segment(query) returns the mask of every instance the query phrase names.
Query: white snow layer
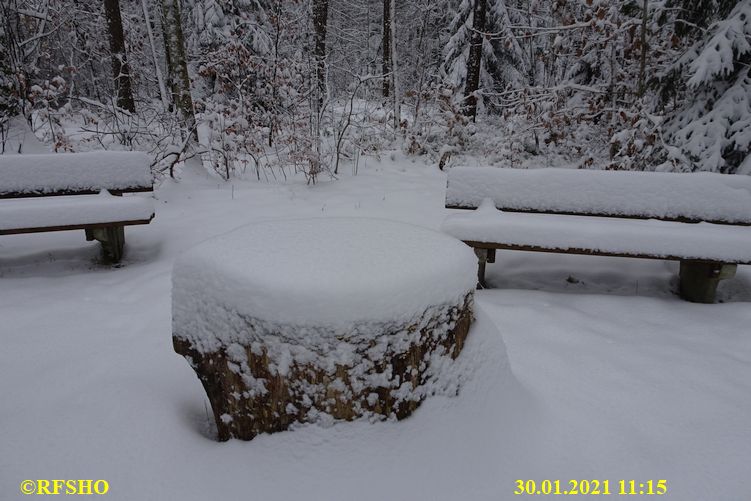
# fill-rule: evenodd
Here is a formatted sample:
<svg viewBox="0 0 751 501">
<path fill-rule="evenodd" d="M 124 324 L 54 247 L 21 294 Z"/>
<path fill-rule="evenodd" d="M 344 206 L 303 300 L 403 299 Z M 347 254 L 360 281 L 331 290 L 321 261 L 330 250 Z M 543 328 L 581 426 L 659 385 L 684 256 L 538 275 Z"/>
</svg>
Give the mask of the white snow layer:
<svg viewBox="0 0 751 501">
<path fill-rule="evenodd" d="M 97 195 L 60 196 L 52 197 L 37 197 L 0 200 L 0 231 L 4 231 L 25 228 L 38 228 L 146 220 L 152 219 L 154 212 L 154 202 L 152 197 L 136 196 L 113 196 L 104 191 Z"/>
<path fill-rule="evenodd" d="M 115 190 L 123 190 L 133 188 L 151 187 L 153 182 L 148 155 L 140 152 L 90 152 L 82 153 L 11 155 L 0 155 L 0 194 L 15 193 L 43 194 L 64 191 L 97 191 L 102 189 Z"/>
<path fill-rule="evenodd" d="M 500 168 L 457 167 L 449 171 L 446 198 L 446 206 L 471 208 L 476 207 L 486 198 L 491 198 L 499 209 L 543 211 L 565 213 L 587 213 L 617 216 L 632 216 L 668 219 L 683 218 L 713 222 L 751 223 L 751 177 L 701 172 L 688 174 L 653 172 L 579 170 L 551 168 L 525 170 Z"/>
<path fill-rule="evenodd" d="M 262 322 L 264 331 L 282 329 L 286 336 L 304 338 L 349 333 L 357 325 L 358 336 L 367 335 L 367 323 L 396 323 L 420 317 L 428 307 L 459 304 L 475 286 L 476 258 L 471 249 L 459 241 L 435 231 L 407 224 L 368 218 L 320 218 L 263 222 L 247 226 L 206 242 L 189 251 L 177 260 L 173 273 L 173 332 L 191 341 L 200 350 L 212 350 L 229 343 L 249 340 L 243 338 L 246 323 Z"/>
<path fill-rule="evenodd" d="M 78 232 L 0 237 L 0 499 L 32 500 L 18 491 L 20 481 L 30 478 L 108 479 L 111 490 L 100 501 L 166 500 L 379 501 L 385 499 L 424 501 L 570 501 L 575 496 L 513 496 L 517 479 L 610 479 L 612 487 L 620 479 L 668 478 L 669 490 L 665 496 L 630 496 L 641 501 L 747 501 L 751 453 L 751 335 L 751 267 L 740 266 L 737 277 L 719 284 L 724 304 L 703 305 L 681 301 L 671 291 L 675 262 L 518 252 L 501 252 L 487 270 L 488 281 L 501 287 L 475 292 L 476 319 L 462 352 L 449 368 L 465 378 L 457 397 L 429 397 L 410 418 L 395 423 L 358 421 L 259 436 L 250 442 L 217 442 L 204 388 L 184 359 L 174 353 L 171 340 L 170 275 L 177 253 L 261 218 L 327 216 L 388 218 L 437 229 L 444 217 L 445 173 L 396 153 L 396 160 L 367 161 L 355 176 L 344 172 L 338 181 L 309 186 L 300 173 L 285 185 L 238 180 L 217 185 L 194 158 L 178 183 L 168 179 L 159 188 L 159 215 L 149 227 L 129 227 L 127 264 L 120 268 L 91 264 L 100 251 L 97 243 L 82 247 Z M 619 501 L 629 496 L 583 496 L 590 501 Z"/>
<path fill-rule="evenodd" d="M 13 155 L 35 153 L 41 154 L 49 152 L 49 149 L 36 137 L 29 124 L 23 116 L 16 116 L 9 120 L 5 137 L 0 137 L 0 152 L 4 155 Z"/>
<path fill-rule="evenodd" d="M 448 216 L 442 226 L 444 232 L 464 241 L 493 242 L 511 245 L 540 247 L 546 249 L 584 249 L 613 254 L 636 255 L 648 255 L 658 257 L 675 257 L 689 259 L 700 259 L 736 263 L 751 263 L 751 227 L 744 227 L 702 223 L 687 223 L 652 220 L 605 218 L 551 214 L 532 214 L 497 211 L 489 198 L 477 210 Z"/>
</svg>

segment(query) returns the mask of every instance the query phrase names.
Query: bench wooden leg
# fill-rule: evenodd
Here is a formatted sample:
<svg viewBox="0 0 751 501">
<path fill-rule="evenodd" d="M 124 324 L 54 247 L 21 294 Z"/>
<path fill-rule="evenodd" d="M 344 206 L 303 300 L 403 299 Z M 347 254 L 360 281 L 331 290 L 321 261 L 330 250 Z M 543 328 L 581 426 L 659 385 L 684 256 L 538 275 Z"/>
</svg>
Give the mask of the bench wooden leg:
<svg viewBox="0 0 751 501">
<path fill-rule="evenodd" d="M 496 249 L 487 249 L 487 262 L 490 263 L 495 263 L 496 261 Z"/>
<path fill-rule="evenodd" d="M 124 226 L 111 226 L 111 227 L 88 229 L 85 230 L 87 241 L 96 240 L 100 242 L 102 246 L 102 253 L 103 259 L 107 262 L 115 264 L 122 260 L 124 245 Z"/>
<path fill-rule="evenodd" d="M 717 287 L 720 280 L 734 277 L 738 265 L 724 263 L 686 260 L 680 262 L 680 272 L 679 276 L 680 284 L 680 297 L 691 302 L 702 303 L 714 303 Z"/>
<path fill-rule="evenodd" d="M 488 287 L 485 280 L 485 274 L 486 264 L 489 260 L 489 255 L 491 250 L 479 248 L 474 249 L 476 255 L 478 258 L 478 280 L 477 289 L 484 289 Z M 494 263 L 494 248 L 493 251 L 493 261 Z"/>
</svg>

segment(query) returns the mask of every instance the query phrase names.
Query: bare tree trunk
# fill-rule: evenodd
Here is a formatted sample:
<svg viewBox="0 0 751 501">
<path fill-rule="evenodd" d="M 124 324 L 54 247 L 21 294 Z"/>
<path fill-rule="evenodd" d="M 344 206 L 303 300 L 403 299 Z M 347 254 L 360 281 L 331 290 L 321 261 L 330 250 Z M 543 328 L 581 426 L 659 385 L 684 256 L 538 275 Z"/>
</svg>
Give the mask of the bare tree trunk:
<svg viewBox="0 0 751 501">
<path fill-rule="evenodd" d="M 279 65 L 279 48 L 283 27 L 281 23 L 282 9 L 281 3 L 277 3 L 274 8 L 274 20 L 273 24 L 274 28 L 274 47 L 272 85 L 272 102 L 275 109 L 274 112 L 269 114 L 269 124 L 268 147 L 273 146 L 273 137 L 276 118 L 275 117 L 278 113 L 278 89 L 276 82 Z"/>
<path fill-rule="evenodd" d="M 647 41 L 648 15 L 648 0 L 643 0 L 643 7 L 640 44 L 641 46 L 638 95 L 640 98 L 644 95 L 646 88 L 645 82 L 646 78 Z"/>
<path fill-rule="evenodd" d="M 172 101 L 179 111 L 189 130 L 194 129 L 195 117 L 191 92 L 191 84 L 188 71 L 179 0 L 161 0 L 162 7 L 163 27 L 167 57 L 169 79 L 172 92 Z"/>
<path fill-rule="evenodd" d="M 391 89 L 393 97 L 394 113 L 394 128 L 396 134 L 401 124 L 401 117 L 399 83 L 397 74 L 398 68 L 396 26 L 395 13 L 396 15 L 396 0 L 391 0 L 390 10 L 391 12 L 391 24 L 390 28 L 391 38 Z"/>
<path fill-rule="evenodd" d="M 172 71 L 173 66 L 172 59 L 172 52 L 170 38 L 170 33 L 168 27 L 167 10 L 168 8 L 165 4 L 165 0 L 161 0 L 160 16 L 160 20 L 162 28 L 162 33 L 165 56 L 165 62 L 167 71 L 165 77 L 165 83 L 169 91 L 170 103 L 174 104 L 173 98 L 176 93 L 174 78 Z"/>
<path fill-rule="evenodd" d="M 528 70 L 529 84 L 530 87 L 535 87 L 537 84 L 537 67 L 535 63 L 535 55 L 537 42 L 536 37 L 529 37 L 528 42 L 529 72 Z M 532 6 L 532 0 L 527 0 L 527 25 L 531 27 L 533 26 Z"/>
<path fill-rule="evenodd" d="M 382 72 L 384 76 L 383 81 L 383 97 L 388 97 L 389 95 L 391 75 L 390 77 L 391 67 L 391 31 L 392 27 L 391 16 L 391 0 L 383 0 L 383 32 L 382 41 L 383 59 Z"/>
<path fill-rule="evenodd" d="M 312 11 L 315 37 L 314 48 L 314 52 L 316 68 L 316 79 L 317 83 L 319 107 L 322 105 L 326 91 L 326 40 L 329 0 L 313 0 Z"/>
<path fill-rule="evenodd" d="M 473 12 L 473 30 L 470 42 L 470 48 L 467 66 L 467 76 L 465 88 L 464 111 L 465 115 L 471 117 L 473 121 L 476 119 L 477 105 L 477 100 L 476 93 L 479 88 L 479 83 L 481 68 L 485 26 L 487 7 L 487 0 L 475 0 Z"/>
<path fill-rule="evenodd" d="M 123 28 L 120 10 L 119 0 L 104 0 L 105 16 L 107 21 L 110 44 L 114 81 L 117 97 L 117 106 L 134 113 L 135 111 L 135 104 L 132 89 L 129 67 L 127 61 Z"/>
<path fill-rule="evenodd" d="M 617 62 L 616 55 L 617 55 L 615 43 L 610 43 L 610 79 L 608 87 L 607 96 L 611 102 L 610 120 L 613 127 L 617 123 L 618 115 L 615 110 L 617 101 L 616 90 L 616 66 Z M 620 20 L 616 18 L 616 27 L 612 30 L 616 30 Z M 612 157 L 612 151 L 611 153 L 611 159 Z"/>
<path fill-rule="evenodd" d="M 151 19 L 147 2 L 147 0 L 142 0 L 142 8 L 151 50 L 154 65 L 155 73 L 158 83 L 160 94 L 160 98 L 165 109 L 167 109 L 169 105 L 169 99 L 164 81 L 164 79 L 158 59 L 156 48 L 156 45 L 151 24 Z"/>
<path fill-rule="evenodd" d="M 420 74 L 417 86 L 412 128 L 417 130 L 421 108 L 423 91 L 426 71 L 425 56 L 425 45 L 424 47 L 425 36 L 429 28 L 430 14 L 426 12 L 423 17 L 422 24 L 419 31 L 417 50 L 419 55 L 418 58 L 417 66 L 420 70 Z"/>
</svg>

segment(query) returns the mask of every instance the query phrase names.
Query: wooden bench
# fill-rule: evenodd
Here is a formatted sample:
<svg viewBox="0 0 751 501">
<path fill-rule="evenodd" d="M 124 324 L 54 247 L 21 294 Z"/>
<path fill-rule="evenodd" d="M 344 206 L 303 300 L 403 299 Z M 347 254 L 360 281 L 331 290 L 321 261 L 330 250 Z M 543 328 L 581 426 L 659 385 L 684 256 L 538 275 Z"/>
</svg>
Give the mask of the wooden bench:
<svg viewBox="0 0 751 501">
<path fill-rule="evenodd" d="M 485 263 L 494 263 L 496 249 L 673 260 L 680 261 L 680 296 L 689 301 L 707 303 L 714 302 L 718 281 L 735 276 L 737 264 L 751 264 L 751 176 L 706 173 L 675 174 L 671 173 L 550 169 L 513 169 L 458 167 L 449 171 L 445 206 L 450 209 L 478 209 L 450 215 L 444 222 L 443 230 L 474 248 L 479 260 L 478 285 L 485 287 Z"/>
<path fill-rule="evenodd" d="M 85 229 L 86 240 L 98 240 L 102 245 L 103 256 L 107 262 L 118 263 L 122 257 L 124 245 L 124 226 L 147 224 L 154 218 L 154 205 L 152 196 L 121 196 L 129 193 L 153 192 L 153 179 L 148 158 L 145 154 L 132 152 L 91 152 L 93 153 L 26 155 L 0 155 L 0 235 Z"/>
</svg>

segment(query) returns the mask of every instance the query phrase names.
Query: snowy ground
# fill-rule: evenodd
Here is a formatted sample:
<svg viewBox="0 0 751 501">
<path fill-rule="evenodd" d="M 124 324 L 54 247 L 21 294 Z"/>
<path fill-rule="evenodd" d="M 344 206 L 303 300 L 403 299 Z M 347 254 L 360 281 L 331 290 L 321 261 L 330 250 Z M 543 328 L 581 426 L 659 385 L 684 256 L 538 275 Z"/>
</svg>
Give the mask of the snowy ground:
<svg viewBox="0 0 751 501">
<path fill-rule="evenodd" d="M 432 397 L 408 420 L 398 423 L 346 423 L 327 428 L 314 426 L 244 442 L 215 443 L 202 387 L 187 363 L 172 351 L 170 325 L 170 271 L 177 254 L 199 242 L 255 220 L 280 217 L 358 215 L 384 217 L 437 228 L 447 212 L 443 208 L 445 175 L 432 168 L 404 161 L 381 166 L 370 160 L 357 176 L 308 188 L 301 179 L 280 186 L 248 182 L 222 183 L 195 171 L 184 172 L 181 183 L 166 182 L 157 192 L 157 217 L 151 225 L 126 229 L 127 258 L 121 268 L 111 269 L 97 264 L 98 246 L 84 241 L 83 232 L 0 237 L 0 499 L 16 499 L 23 479 L 106 479 L 110 482 L 109 500 L 175 500 L 497 500 L 514 499 L 515 479 L 603 479 L 668 480 L 668 500 L 748 500 L 751 464 L 751 270 L 745 268 L 721 290 L 726 304 L 696 306 L 673 297 L 675 264 L 655 261 L 510 253 L 489 267 L 488 281 L 498 288 L 477 293 L 478 318 L 459 363 L 472 377 L 457 398 Z"/>
</svg>

